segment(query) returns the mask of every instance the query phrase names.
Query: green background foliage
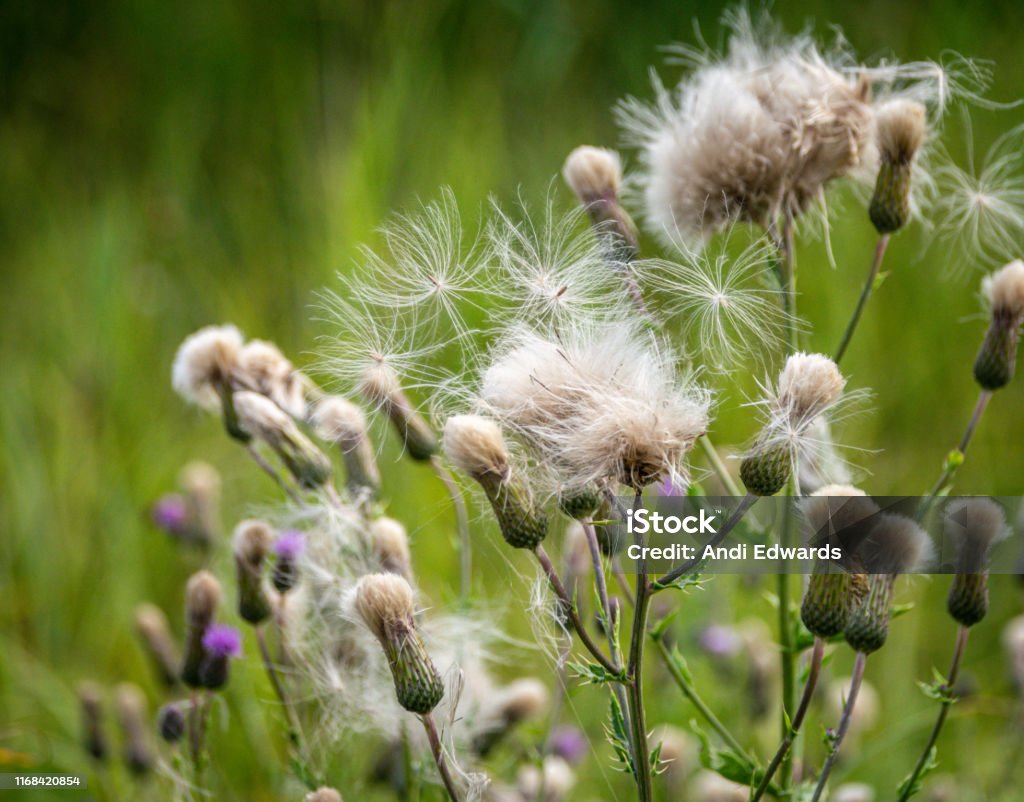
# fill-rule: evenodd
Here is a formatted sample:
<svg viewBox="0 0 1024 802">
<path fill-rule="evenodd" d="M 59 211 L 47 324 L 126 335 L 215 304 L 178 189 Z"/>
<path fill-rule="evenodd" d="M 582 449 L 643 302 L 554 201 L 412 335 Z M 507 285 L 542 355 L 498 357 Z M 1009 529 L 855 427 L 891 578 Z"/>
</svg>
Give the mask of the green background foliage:
<svg viewBox="0 0 1024 802">
<path fill-rule="evenodd" d="M 274 488 L 247 463 L 215 422 L 186 407 L 169 389 L 169 369 L 175 348 L 187 333 L 208 322 L 233 321 L 250 335 L 274 340 L 302 366 L 333 326 L 320 319 L 314 292 L 333 283 L 388 214 L 452 186 L 470 220 L 490 196 L 542 198 L 573 145 L 619 143 L 610 108 L 624 94 L 649 95 L 648 65 L 672 81 L 677 69 L 663 64 L 659 45 L 691 40 L 694 15 L 712 43 L 719 37 L 718 3 L 492 0 L 481 2 L 133 2 L 5 3 L 0 7 L 0 542 L 0 772 L 6 750 L 33 755 L 38 769 L 89 770 L 78 748 L 73 686 L 81 678 L 139 681 L 160 701 L 130 629 L 131 610 L 142 599 L 157 601 L 179 626 L 182 584 L 196 561 L 150 527 L 146 508 L 190 458 L 207 458 L 224 473 L 226 524 L 274 496 Z M 918 223 L 890 246 L 888 279 L 871 303 L 845 365 L 853 386 L 873 388 L 873 408 L 846 429 L 846 440 L 867 449 L 868 489 L 879 494 L 925 492 L 961 431 L 976 393 L 969 371 L 984 323 L 976 314 L 977 272 L 962 280 L 943 279 L 949 256 Z M 835 22 L 865 58 L 891 53 L 903 60 L 934 58 L 949 49 L 996 62 L 992 96 L 1005 100 L 1024 95 L 1016 3 L 804 2 L 776 10 L 790 31 L 808 21 L 824 36 Z M 868 677 L 881 691 L 884 721 L 842 766 L 841 775 L 876 783 L 886 796 L 908 769 L 935 710 L 914 684 L 948 659 L 955 628 L 944 612 L 945 579 L 913 582 L 917 609 L 894 624 L 891 642 L 870 665 Z M 940 745 L 941 764 L 978 788 L 1012 771 L 1006 714 L 1012 692 L 999 649 L 999 625 L 1021 608 L 1017 586 L 997 578 L 991 618 L 978 627 L 966 660 L 980 695 L 958 706 Z M 217 799 L 275 800 L 301 797 L 275 766 L 269 691 L 254 661 L 246 660 L 226 696 L 230 726 L 215 733 Z M 814 326 L 804 345 L 826 351 L 834 348 L 867 268 L 875 236 L 862 209 L 848 199 L 832 236 L 838 267 L 829 266 L 821 241 L 799 246 L 801 312 Z M 399 456 L 390 440 L 383 458 L 392 512 L 409 524 L 423 586 L 439 604 L 450 602 L 456 569 L 451 517 L 435 478 Z M 960 492 L 1016 494 L 1024 471 L 1024 383 L 1019 381 L 996 396 L 960 476 Z M 523 636 L 526 582 L 492 582 L 532 568 L 482 536 L 477 554 L 478 587 L 494 609 L 495 625 Z M 703 623 L 735 621 L 763 608 L 764 590 L 719 577 L 705 592 L 682 599 L 678 640 L 687 652 Z M 605 769 L 610 751 L 597 734 L 604 704 L 601 690 L 583 689 L 572 700 L 596 742 L 575 798 L 628 798 L 628 781 Z M 731 681 L 698 654 L 689 664 L 728 722 L 767 749 L 775 736 L 775 718 L 752 724 L 742 692 L 743 665 Z M 753 427 L 741 405 L 748 386 L 719 383 L 723 408 L 713 432 L 722 443 L 741 443 Z M 353 799 L 375 798 L 359 776 L 372 751 L 344 746 L 333 776 Z M 654 670 L 653 722 L 688 723 L 694 713 Z M 1021 119 L 1019 111 L 974 113 L 979 150 Z M 544 670 L 538 656 L 528 653 L 500 670 L 508 676 Z M 133 791 L 121 776 L 119 798 L 162 798 L 160 789 Z M 947 134 L 954 155 L 961 155 L 962 131 L 953 123 Z M 830 670 L 849 670 L 842 648 Z M 809 729 L 812 755 L 818 754 L 816 720 Z"/>
</svg>

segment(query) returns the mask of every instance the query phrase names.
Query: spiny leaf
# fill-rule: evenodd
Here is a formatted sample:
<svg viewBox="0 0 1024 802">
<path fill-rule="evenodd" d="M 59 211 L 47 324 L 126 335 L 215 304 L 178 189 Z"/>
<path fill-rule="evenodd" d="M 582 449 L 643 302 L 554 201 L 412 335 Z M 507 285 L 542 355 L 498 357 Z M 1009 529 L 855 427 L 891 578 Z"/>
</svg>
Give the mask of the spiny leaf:
<svg viewBox="0 0 1024 802">
<path fill-rule="evenodd" d="M 898 789 L 898 795 L 899 799 L 909 799 L 916 794 L 920 792 L 925 778 L 937 768 L 939 764 L 937 760 L 937 749 L 934 745 L 930 750 L 920 772 L 914 777 L 913 772 L 902 781 Z"/>
</svg>

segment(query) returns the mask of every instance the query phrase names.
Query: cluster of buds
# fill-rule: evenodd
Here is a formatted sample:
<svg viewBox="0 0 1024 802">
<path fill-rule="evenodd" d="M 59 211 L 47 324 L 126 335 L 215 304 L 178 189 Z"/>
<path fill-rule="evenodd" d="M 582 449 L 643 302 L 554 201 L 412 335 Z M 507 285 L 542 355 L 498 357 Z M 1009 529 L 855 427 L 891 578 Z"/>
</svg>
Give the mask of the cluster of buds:
<svg viewBox="0 0 1024 802">
<path fill-rule="evenodd" d="M 947 597 L 947 607 L 951 616 L 964 627 L 970 627 L 982 620 L 988 611 L 988 579 L 987 562 L 991 547 L 1008 533 L 1004 511 L 998 503 L 989 498 L 970 498 L 951 503 L 946 512 L 946 530 L 957 543 L 956 572 Z"/>
<path fill-rule="evenodd" d="M 442 679 L 432 661 L 416 625 L 413 591 L 406 580 L 394 574 L 369 574 L 360 579 L 354 590 L 354 609 L 381 645 L 390 668 L 398 702 L 407 711 L 421 715 L 429 714 L 442 700 L 445 691 Z"/>
<path fill-rule="evenodd" d="M 565 162 L 562 171 L 563 177 L 587 212 L 595 228 L 600 231 L 610 233 L 614 245 L 612 256 L 616 262 L 624 263 L 632 260 L 636 255 L 638 247 L 636 226 L 620 202 L 622 171 L 619 155 L 613 150 L 590 146 L 579 146 L 570 153 Z"/>
<path fill-rule="evenodd" d="M 976 381 L 984 390 L 993 391 L 1002 388 L 1010 382 L 1015 372 L 1017 351 L 1021 327 L 1024 322 L 1024 261 L 1016 260 L 983 279 L 982 292 L 990 313 L 990 322 L 985 338 L 976 358 L 973 370 Z"/>
<path fill-rule="evenodd" d="M 778 378 L 776 386 L 766 400 L 768 420 L 751 449 L 741 462 L 740 477 L 749 493 L 759 496 L 771 496 L 783 488 L 791 475 L 795 456 L 799 451 L 801 442 L 817 418 L 825 413 L 838 401 L 845 386 L 845 380 L 832 360 L 821 354 L 798 353 L 789 356 Z"/>
<path fill-rule="evenodd" d="M 926 112 L 924 106 L 917 102 L 898 98 L 883 105 L 876 111 L 876 124 L 880 163 L 874 191 L 869 207 L 869 216 L 877 231 L 883 235 L 891 234 L 905 225 L 911 214 L 911 196 L 912 166 L 916 155 L 924 141 L 926 132 Z"/>
<path fill-rule="evenodd" d="M 489 501 L 505 541 L 514 548 L 535 549 L 546 537 L 548 530 L 547 516 L 543 509 L 533 498 L 528 486 L 513 471 L 509 453 L 500 428 L 494 421 L 475 415 L 457 415 L 448 419 L 444 427 L 443 444 L 445 453 L 452 462 L 480 485 Z"/>
</svg>

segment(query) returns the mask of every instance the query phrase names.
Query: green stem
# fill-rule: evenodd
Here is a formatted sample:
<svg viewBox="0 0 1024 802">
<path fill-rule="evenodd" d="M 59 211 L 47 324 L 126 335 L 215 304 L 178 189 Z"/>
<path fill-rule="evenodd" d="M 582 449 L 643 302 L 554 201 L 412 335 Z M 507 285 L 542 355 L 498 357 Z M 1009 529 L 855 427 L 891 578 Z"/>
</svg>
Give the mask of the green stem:
<svg viewBox="0 0 1024 802">
<path fill-rule="evenodd" d="M 838 757 L 841 746 L 849 727 L 859 691 L 863 680 L 867 656 L 864 652 L 857 652 L 850 686 L 847 699 L 843 709 L 839 725 L 832 742 L 831 748 L 824 764 L 812 797 L 810 802 L 819 802 L 830 774 Z"/>
<path fill-rule="evenodd" d="M 951 665 L 944 687 L 947 695 L 942 699 L 939 713 L 923 751 L 911 774 L 903 783 L 902 790 L 897 802 L 906 802 L 912 795 L 918 779 L 928 763 L 955 698 L 951 694 L 959 673 L 959 669 L 969 636 L 969 629 L 962 624 L 958 629 Z"/>
<path fill-rule="evenodd" d="M 954 461 L 948 457 L 942 473 L 932 487 L 928 495 L 923 499 L 918 508 L 917 519 L 922 520 L 939 494 L 943 492 L 954 477 L 961 464 L 978 425 L 992 396 L 992 391 L 983 389 L 979 394 L 973 413 L 955 451 L 959 458 Z"/>
<path fill-rule="evenodd" d="M 867 302 L 874 288 L 884 257 L 889 239 L 889 234 L 882 234 L 877 242 L 868 276 L 862 289 L 852 316 L 848 324 L 841 341 L 836 351 L 833 361 L 838 364 L 847 350 Z"/>
<path fill-rule="evenodd" d="M 468 601 L 471 593 L 472 567 L 471 545 L 468 514 L 463 496 L 457 482 L 436 455 L 430 458 L 431 468 L 445 486 L 454 506 L 459 537 L 460 583 L 460 598 L 464 604 Z"/>
<path fill-rule="evenodd" d="M 777 577 L 779 631 L 782 680 L 782 708 L 780 724 L 782 739 L 788 735 L 794 716 L 796 685 L 796 657 L 791 612 L 791 582 L 785 559 L 780 559 L 780 571 Z M 791 543 L 794 520 L 793 511 L 793 504 L 790 500 L 786 505 L 781 533 L 781 546 L 786 549 Z M 780 783 L 783 789 L 789 788 L 792 777 L 792 754 L 787 750 L 783 757 L 780 773 Z M 799 497 L 798 466 L 794 463 L 790 479 L 792 498 Z"/>
</svg>

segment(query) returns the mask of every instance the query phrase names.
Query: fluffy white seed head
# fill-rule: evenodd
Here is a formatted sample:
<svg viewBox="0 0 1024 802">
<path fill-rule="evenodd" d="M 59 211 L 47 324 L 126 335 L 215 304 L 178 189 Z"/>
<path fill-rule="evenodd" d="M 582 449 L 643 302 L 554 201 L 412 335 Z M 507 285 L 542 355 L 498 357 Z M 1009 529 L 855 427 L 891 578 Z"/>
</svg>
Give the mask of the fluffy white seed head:
<svg viewBox="0 0 1024 802">
<path fill-rule="evenodd" d="M 934 545 L 930 536 L 911 518 L 893 513 L 883 513 L 877 516 L 877 522 L 872 529 L 864 548 L 863 553 L 869 573 L 895 575 L 920 570 L 929 564 L 934 556 Z"/>
<path fill-rule="evenodd" d="M 312 416 L 312 422 L 318 436 L 324 440 L 338 445 L 344 450 L 350 450 L 358 445 L 366 435 L 367 429 L 366 416 L 361 408 L 341 396 L 327 396 L 318 402 Z"/>
<path fill-rule="evenodd" d="M 240 391 L 233 394 L 233 401 L 238 418 L 243 428 L 255 436 L 269 442 L 274 442 L 283 434 L 295 428 L 294 420 L 276 404 L 268 398 L 258 393 L 247 391 Z"/>
<path fill-rule="evenodd" d="M 838 400 L 847 382 L 835 364 L 829 357 L 819 354 L 797 353 L 790 356 L 779 376 L 776 393 L 778 408 L 785 411 L 792 421 L 810 421 L 823 413 Z"/>
<path fill-rule="evenodd" d="M 293 417 L 304 418 L 307 410 L 306 391 L 308 380 L 294 368 L 292 364 L 274 343 L 260 340 L 252 340 L 245 344 L 239 355 L 239 371 L 238 384 L 265 395 L 273 400 Z"/>
<path fill-rule="evenodd" d="M 177 351 L 172 368 L 172 386 L 183 398 L 206 409 L 215 410 L 221 403 L 217 387 L 230 385 L 238 369 L 239 358 L 244 342 L 241 332 L 232 325 L 204 327 L 186 338 Z"/>
<path fill-rule="evenodd" d="M 372 550 L 383 571 L 396 574 L 411 582 L 412 575 L 411 558 L 408 537 L 405 527 L 398 521 L 390 517 L 382 516 L 371 521 L 369 528 Z"/>
<path fill-rule="evenodd" d="M 415 611 L 413 591 L 407 580 L 395 574 L 368 574 L 359 580 L 354 589 L 354 608 L 364 623 L 382 644 L 387 644 L 395 632 L 408 631 L 413 625 Z"/>
<path fill-rule="evenodd" d="M 876 139 L 880 157 L 883 161 L 895 164 L 906 164 L 912 161 L 924 142 L 926 134 L 926 110 L 923 104 L 913 100 L 899 98 L 884 103 L 878 107 L 875 113 Z"/>
<path fill-rule="evenodd" d="M 585 205 L 601 199 L 615 199 L 618 195 L 622 178 L 621 162 L 618 153 L 609 149 L 590 146 L 579 146 L 570 153 L 562 167 L 562 174 L 567 184 Z"/>
<path fill-rule="evenodd" d="M 984 278 L 982 284 L 982 294 L 993 315 L 1004 316 L 1010 319 L 1019 321 L 1024 318 L 1024 261 L 1017 259 Z"/>
<path fill-rule="evenodd" d="M 476 415 L 454 415 L 447 420 L 444 427 L 442 444 L 446 456 L 462 471 L 477 480 L 496 479 L 501 480 L 506 479 L 510 471 L 509 453 L 500 428 L 495 421 Z"/>
</svg>

